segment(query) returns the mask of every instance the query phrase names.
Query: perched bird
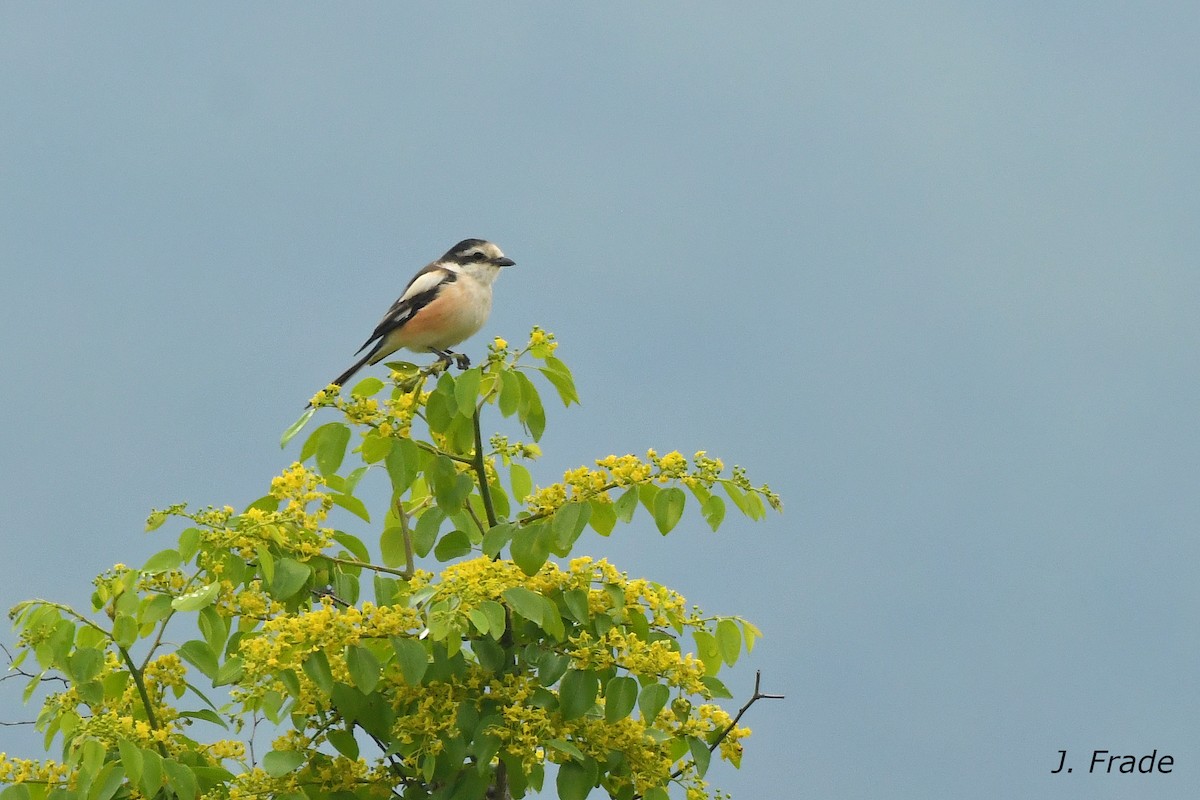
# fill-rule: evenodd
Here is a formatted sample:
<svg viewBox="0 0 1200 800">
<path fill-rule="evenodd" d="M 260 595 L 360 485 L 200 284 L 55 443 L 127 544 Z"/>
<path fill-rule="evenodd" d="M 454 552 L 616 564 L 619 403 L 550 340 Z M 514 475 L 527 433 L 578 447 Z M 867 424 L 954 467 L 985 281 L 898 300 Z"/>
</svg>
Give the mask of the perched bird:
<svg viewBox="0 0 1200 800">
<path fill-rule="evenodd" d="M 497 245 L 481 239 L 470 238 L 459 242 L 442 256 L 419 271 L 410 281 L 401 296 L 396 300 L 358 352 L 368 351 L 331 383 L 342 386 L 363 366 L 376 364 L 399 349 L 434 353 L 447 363 L 453 358 L 460 369 L 468 368 L 470 361 L 465 355 L 451 352 L 449 348 L 462 342 L 477 332 L 488 318 L 492 305 L 492 285 L 502 268 L 516 263 L 504 255 Z"/>
</svg>

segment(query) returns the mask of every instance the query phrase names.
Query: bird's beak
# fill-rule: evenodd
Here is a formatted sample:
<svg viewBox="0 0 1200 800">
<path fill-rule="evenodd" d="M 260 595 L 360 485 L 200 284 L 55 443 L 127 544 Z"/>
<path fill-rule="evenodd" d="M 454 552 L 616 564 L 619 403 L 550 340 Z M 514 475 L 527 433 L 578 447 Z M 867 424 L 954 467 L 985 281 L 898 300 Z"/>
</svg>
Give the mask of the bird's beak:
<svg viewBox="0 0 1200 800">
<path fill-rule="evenodd" d="M 505 257 L 501 257 L 492 260 L 492 263 L 497 266 L 506 267 L 515 265 L 515 263 L 512 259 Z"/>
</svg>

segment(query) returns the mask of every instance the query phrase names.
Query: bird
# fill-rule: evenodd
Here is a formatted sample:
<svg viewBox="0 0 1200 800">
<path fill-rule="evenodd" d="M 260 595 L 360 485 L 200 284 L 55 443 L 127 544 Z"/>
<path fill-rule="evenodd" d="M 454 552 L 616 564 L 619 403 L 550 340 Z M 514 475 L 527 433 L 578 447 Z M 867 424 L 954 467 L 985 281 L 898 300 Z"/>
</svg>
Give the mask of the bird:
<svg viewBox="0 0 1200 800">
<path fill-rule="evenodd" d="M 364 366 L 376 364 L 399 349 L 434 353 L 447 364 L 453 359 L 460 370 L 471 366 L 468 357 L 449 349 L 474 335 L 486 322 L 492 307 L 493 284 L 501 269 L 515 264 L 496 244 L 482 239 L 469 238 L 460 241 L 439 258 L 417 272 L 356 354 L 367 352 L 330 384 L 341 387 Z"/>
</svg>

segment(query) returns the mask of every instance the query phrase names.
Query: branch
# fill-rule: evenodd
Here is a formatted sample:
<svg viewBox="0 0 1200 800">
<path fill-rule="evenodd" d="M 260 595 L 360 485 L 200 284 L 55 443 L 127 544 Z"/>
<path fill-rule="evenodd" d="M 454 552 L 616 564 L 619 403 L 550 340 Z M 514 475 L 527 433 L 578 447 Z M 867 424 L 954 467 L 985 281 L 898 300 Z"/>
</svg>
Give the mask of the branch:
<svg viewBox="0 0 1200 800">
<path fill-rule="evenodd" d="M 476 472 L 481 495 L 489 527 L 494 527 L 498 525 L 488 485 L 482 439 L 480 419 L 480 409 L 476 407 L 473 416 L 474 440 L 475 440 L 474 467 Z"/>
<path fill-rule="evenodd" d="M 377 572 L 387 573 L 399 576 L 407 580 L 412 577 L 412 573 L 409 571 L 400 570 L 353 559 L 349 559 L 331 556 L 321 556 L 335 563 L 367 569 Z"/>
<path fill-rule="evenodd" d="M 760 692 L 761 673 L 759 669 L 756 673 L 754 690 L 752 696 L 739 710 L 731 722 L 725 729 L 709 746 L 709 751 L 713 752 L 724 738 L 732 731 L 745 713 L 755 702 L 761 699 L 786 699 L 783 694 L 769 694 Z"/>
<path fill-rule="evenodd" d="M 715 751 L 720 744 L 732 731 L 749 708 L 757 701 L 761 699 L 784 699 L 784 695 L 762 693 L 760 689 L 761 679 L 761 671 L 756 671 L 754 690 L 752 695 L 740 709 L 729 724 L 709 745 L 708 749 L 710 753 Z M 667 779 L 671 781 L 681 776 L 685 770 L 681 767 L 673 772 Z"/>
<path fill-rule="evenodd" d="M 145 684 L 142 674 L 136 666 L 127 650 L 114 642 L 116 648 L 128 667 L 145 709 L 148 723 L 153 730 L 160 730 Z M 170 758 L 164 743 L 160 741 L 156 745 L 163 758 Z"/>
</svg>

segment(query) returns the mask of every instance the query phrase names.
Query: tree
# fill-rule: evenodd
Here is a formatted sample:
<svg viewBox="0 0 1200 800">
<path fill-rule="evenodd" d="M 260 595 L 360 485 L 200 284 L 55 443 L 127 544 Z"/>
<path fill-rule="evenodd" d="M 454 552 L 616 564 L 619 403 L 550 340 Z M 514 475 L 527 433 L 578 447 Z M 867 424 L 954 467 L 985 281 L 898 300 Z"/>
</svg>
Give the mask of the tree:
<svg viewBox="0 0 1200 800">
<path fill-rule="evenodd" d="M 670 784 L 685 786 L 689 800 L 708 797 L 704 776 L 712 754 L 738 765 L 746 729 L 715 701 L 732 696 L 716 675 L 754 645 L 759 630 L 741 618 L 704 615 L 667 587 L 627 575 L 605 561 L 570 556 L 587 526 L 605 537 L 644 509 L 664 536 L 678 525 L 691 496 L 714 531 L 725 517 L 726 501 L 754 520 L 780 505 L 776 494 L 704 453 L 609 456 L 565 473 L 561 482 L 535 488 L 525 462 L 537 456 L 546 416 L 533 377 L 548 381 L 566 406 L 578 401 L 571 371 L 556 357 L 553 336 L 537 328 L 519 351 L 497 338 L 483 364 L 452 376 L 444 364 L 391 363 L 391 384 L 370 376 L 345 393 L 329 386 L 284 436 L 285 445 L 322 409 L 340 416 L 310 432 L 297 461 L 272 480 L 268 494 L 244 509 L 171 507 L 151 513 L 147 529 L 182 520 L 177 542 L 136 569 L 119 564 L 96 579 L 90 614 L 45 599 L 26 601 L 11 612 L 21 636 L 12 667 L 31 678 L 25 700 L 49 677 L 62 687 L 45 698 L 37 722 L 48 750 L 58 741 L 61 761 L 0 758 L 0 778 L 8 798 L 432 798 L 459 800 L 523 795 L 544 788 L 546 761 L 556 765 L 555 786 L 562 800 L 582 800 L 597 786 L 618 800 L 665 800 Z M 494 412 L 518 419 L 533 441 L 517 443 L 497 434 L 483 445 L 481 415 Z M 354 491 L 371 471 L 386 473 L 391 492 L 388 508 L 372 513 Z M 325 525 L 335 506 L 379 532 L 374 556 L 361 537 Z M 436 574 L 420 567 L 431 559 L 443 565 Z"/>
</svg>

